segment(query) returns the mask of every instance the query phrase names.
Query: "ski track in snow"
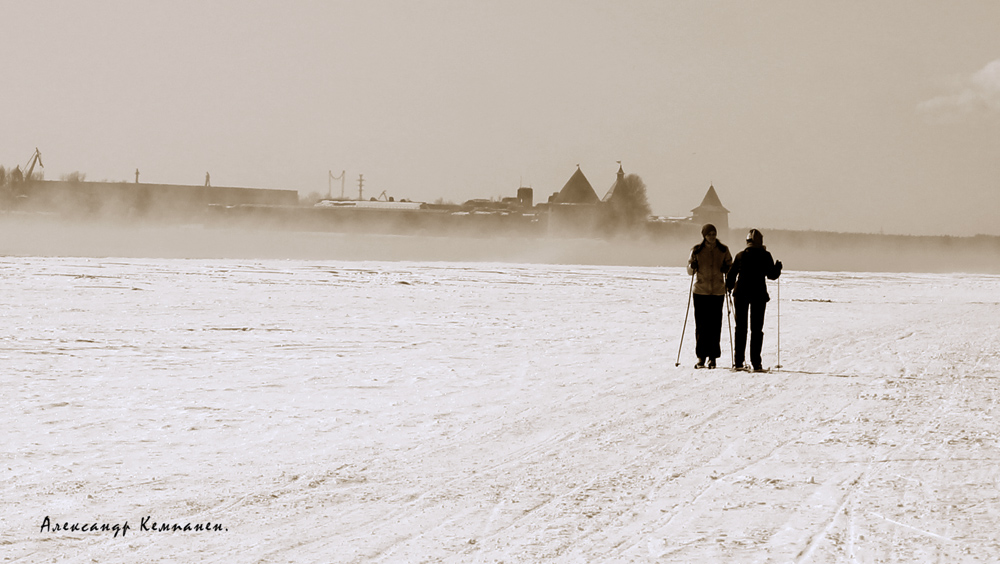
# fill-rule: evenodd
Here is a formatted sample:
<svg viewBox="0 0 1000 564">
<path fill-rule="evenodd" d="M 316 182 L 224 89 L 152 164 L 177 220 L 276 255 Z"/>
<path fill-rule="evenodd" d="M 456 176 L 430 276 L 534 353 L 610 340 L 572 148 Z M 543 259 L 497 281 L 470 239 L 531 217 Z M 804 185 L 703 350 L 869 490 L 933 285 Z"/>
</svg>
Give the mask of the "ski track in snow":
<svg viewBox="0 0 1000 564">
<path fill-rule="evenodd" d="M 995 562 L 1000 551 L 1000 479 L 997 424 L 1000 371 L 998 276 L 786 272 L 781 281 L 781 369 L 764 375 L 693 369 L 694 329 L 690 319 L 679 369 L 674 367 L 690 279 L 681 269 L 460 263 L 4 258 L 0 267 L 7 288 L 0 345 L 5 409 L 0 554 L 5 562 L 346 562 Z M 126 538 L 101 533 L 39 532 L 45 515 L 57 522 L 130 523 Z M 226 532 L 158 533 L 137 531 L 141 516 L 168 523 L 223 523 Z M 777 301 L 772 299 L 765 328 L 765 364 L 776 364 Z M 731 354 L 724 320 L 723 366 Z"/>
</svg>

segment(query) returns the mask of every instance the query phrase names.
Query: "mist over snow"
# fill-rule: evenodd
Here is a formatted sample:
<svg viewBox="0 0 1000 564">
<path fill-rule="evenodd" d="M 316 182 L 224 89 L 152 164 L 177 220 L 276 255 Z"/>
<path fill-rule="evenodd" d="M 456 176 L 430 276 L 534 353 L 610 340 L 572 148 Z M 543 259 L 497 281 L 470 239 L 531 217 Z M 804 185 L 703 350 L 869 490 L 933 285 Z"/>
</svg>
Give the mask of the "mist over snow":
<svg viewBox="0 0 1000 564">
<path fill-rule="evenodd" d="M 477 236 L 384 235 L 360 232 L 314 232 L 277 228 L 215 228 L 199 224 L 173 225 L 160 223 L 67 221 L 58 219 L 12 218 L 0 222 L 0 255 L 21 256 L 49 256 L 218 259 L 272 259 L 485 262 L 627 266 L 684 266 L 692 246 L 700 240 L 700 236 L 569 238 L 551 236 Z M 790 269 L 808 271 L 971 273 L 1000 274 L 1000 237 L 924 237 L 772 230 L 763 229 L 766 246 Z M 745 229 L 736 227 L 720 239 L 735 251 L 741 249 Z"/>
</svg>

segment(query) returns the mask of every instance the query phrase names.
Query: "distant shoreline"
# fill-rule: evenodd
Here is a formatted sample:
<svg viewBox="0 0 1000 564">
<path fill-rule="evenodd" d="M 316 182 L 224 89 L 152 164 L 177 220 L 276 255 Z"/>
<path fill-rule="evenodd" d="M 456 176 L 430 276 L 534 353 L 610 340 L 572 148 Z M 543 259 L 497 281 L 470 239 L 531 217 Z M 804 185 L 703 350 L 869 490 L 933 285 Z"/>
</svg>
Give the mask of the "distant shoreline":
<svg viewBox="0 0 1000 564">
<path fill-rule="evenodd" d="M 51 256 L 222 259 L 298 259 L 307 260 L 489 262 L 678 267 L 685 264 L 689 248 L 699 241 L 697 235 L 642 236 L 605 239 L 595 238 L 513 235 L 495 236 L 350 233 L 305 231 L 278 228 L 212 227 L 201 224 L 133 223 L 104 223 L 83 220 L 67 221 L 51 216 L 0 214 L 0 256 Z M 1000 274 L 1000 237 L 915 236 L 772 230 L 762 229 L 768 249 L 791 270 L 865 272 L 954 272 Z M 740 249 L 742 228 L 732 228 L 724 241 L 734 252 Z"/>
</svg>

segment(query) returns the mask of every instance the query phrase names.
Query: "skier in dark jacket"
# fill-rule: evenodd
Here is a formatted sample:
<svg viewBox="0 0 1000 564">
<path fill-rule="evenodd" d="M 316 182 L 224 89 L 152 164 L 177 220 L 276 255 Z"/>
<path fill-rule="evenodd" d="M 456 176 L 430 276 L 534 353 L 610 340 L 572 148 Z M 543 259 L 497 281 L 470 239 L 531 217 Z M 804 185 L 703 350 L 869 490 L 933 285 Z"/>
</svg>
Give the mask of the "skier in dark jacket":
<svg viewBox="0 0 1000 564">
<path fill-rule="evenodd" d="M 688 263 L 688 274 L 696 277 L 693 283 L 693 295 L 695 318 L 697 368 L 706 368 L 716 368 L 716 359 L 721 355 L 720 340 L 722 321 L 722 308 L 726 294 L 725 275 L 732 263 L 732 257 L 727 246 L 717 239 L 717 230 L 713 224 L 705 224 L 702 229 L 703 241 L 692 248 Z"/>
<path fill-rule="evenodd" d="M 751 229 L 747 236 L 747 247 L 737 254 L 726 278 L 726 286 L 733 296 L 736 320 L 734 354 L 734 368 L 743 369 L 744 365 L 749 314 L 750 344 L 750 360 L 755 371 L 762 371 L 761 353 L 763 342 L 763 327 L 766 305 L 769 300 L 765 278 L 775 280 L 780 276 L 782 265 L 780 261 L 775 262 L 763 243 L 763 236 L 759 230 Z"/>
</svg>

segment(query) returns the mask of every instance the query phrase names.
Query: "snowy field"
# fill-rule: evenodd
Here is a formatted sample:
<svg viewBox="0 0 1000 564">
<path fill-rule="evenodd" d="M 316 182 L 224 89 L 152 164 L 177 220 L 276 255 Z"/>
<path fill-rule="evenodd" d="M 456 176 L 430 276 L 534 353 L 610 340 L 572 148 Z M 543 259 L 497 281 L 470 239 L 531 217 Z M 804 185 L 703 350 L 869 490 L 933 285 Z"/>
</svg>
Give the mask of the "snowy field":
<svg viewBox="0 0 1000 564">
<path fill-rule="evenodd" d="M 478 263 L 56 258 L 0 257 L 4 291 L 0 340 L 3 445 L 0 562 L 320 562 L 567 562 L 811 562 L 997 562 L 1000 558 L 1000 334 L 1000 275 L 786 273 L 780 284 L 780 371 L 764 374 L 694 369 L 692 319 L 675 368 L 690 279 L 681 268 Z M 765 330 L 765 365 L 778 364 L 778 301 L 772 300 Z M 211 526 L 208 531 L 144 531 L 153 524 Z M 124 535 L 99 528 L 129 525 Z M 724 328 L 724 361 L 731 354 Z"/>
</svg>

